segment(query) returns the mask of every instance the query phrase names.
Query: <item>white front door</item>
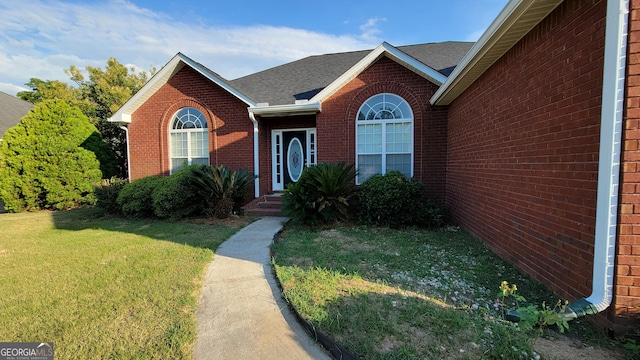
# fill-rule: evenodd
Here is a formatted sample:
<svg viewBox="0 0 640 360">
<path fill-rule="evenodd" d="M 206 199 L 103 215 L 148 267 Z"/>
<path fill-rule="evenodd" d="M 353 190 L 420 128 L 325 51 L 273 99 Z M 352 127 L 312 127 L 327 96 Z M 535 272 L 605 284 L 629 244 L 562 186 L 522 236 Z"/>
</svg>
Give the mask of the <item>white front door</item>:
<svg viewBox="0 0 640 360">
<path fill-rule="evenodd" d="M 272 166 L 273 188 L 274 191 L 284 190 L 289 183 L 294 183 L 298 181 L 304 167 L 316 164 L 316 128 L 307 128 L 305 129 L 298 129 L 276 130 L 272 131 L 272 156 L 273 162 Z"/>
</svg>

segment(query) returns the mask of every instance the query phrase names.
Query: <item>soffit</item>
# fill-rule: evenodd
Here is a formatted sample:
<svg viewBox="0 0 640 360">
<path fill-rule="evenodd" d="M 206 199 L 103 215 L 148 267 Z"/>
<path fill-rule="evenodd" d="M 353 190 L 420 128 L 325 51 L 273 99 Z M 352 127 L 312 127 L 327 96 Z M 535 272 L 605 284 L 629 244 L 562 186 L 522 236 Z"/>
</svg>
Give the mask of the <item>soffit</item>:
<svg viewBox="0 0 640 360">
<path fill-rule="evenodd" d="M 431 100 L 431 104 L 442 105 L 448 105 L 472 84 L 500 58 L 558 6 L 563 0 L 512 0 L 503 10 L 453 71 L 447 80 L 434 95 Z"/>
</svg>

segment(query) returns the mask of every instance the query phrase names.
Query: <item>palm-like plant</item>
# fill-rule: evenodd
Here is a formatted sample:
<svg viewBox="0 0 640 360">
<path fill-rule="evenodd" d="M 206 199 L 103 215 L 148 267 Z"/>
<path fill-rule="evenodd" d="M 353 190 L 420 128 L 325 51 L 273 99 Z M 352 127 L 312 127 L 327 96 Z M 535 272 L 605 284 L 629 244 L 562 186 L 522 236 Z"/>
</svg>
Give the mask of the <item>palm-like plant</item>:
<svg viewBox="0 0 640 360">
<path fill-rule="evenodd" d="M 231 213 L 236 202 L 246 197 L 246 190 L 248 185 L 255 180 L 257 176 L 248 172 L 246 169 L 242 169 L 234 171 L 223 165 L 221 166 L 206 166 L 194 168 L 192 172 L 191 183 L 194 187 L 200 196 L 202 196 L 206 206 L 207 213 L 221 219 L 227 218 Z"/>
<path fill-rule="evenodd" d="M 314 225 L 321 223 L 330 223 L 340 220 L 346 220 L 348 216 L 349 201 L 355 191 L 354 181 L 356 174 L 353 164 L 347 165 L 343 162 L 335 163 L 322 163 L 305 168 L 298 182 L 288 186 L 283 198 L 284 212 L 299 222 Z"/>
</svg>

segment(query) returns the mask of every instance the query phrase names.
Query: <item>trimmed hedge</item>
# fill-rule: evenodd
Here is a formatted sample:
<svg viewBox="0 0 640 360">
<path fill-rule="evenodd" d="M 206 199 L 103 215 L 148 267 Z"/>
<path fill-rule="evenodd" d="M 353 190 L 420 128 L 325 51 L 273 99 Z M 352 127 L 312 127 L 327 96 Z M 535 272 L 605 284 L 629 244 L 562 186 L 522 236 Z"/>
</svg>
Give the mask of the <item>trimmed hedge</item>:
<svg viewBox="0 0 640 360">
<path fill-rule="evenodd" d="M 108 213 L 115 214 L 121 214 L 121 207 L 117 204 L 117 199 L 121 191 L 128 182 L 127 180 L 116 178 L 115 177 L 110 179 L 104 179 L 100 184 L 96 185 L 94 191 L 97 201 L 96 206 L 104 210 Z"/>
<path fill-rule="evenodd" d="M 443 225 L 445 218 L 444 210 L 440 207 L 433 200 L 427 199 L 423 193 L 424 184 L 414 179 L 409 179 L 399 171 L 392 171 L 383 175 L 379 174 L 373 176 L 358 187 L 360 223 L 371 224 L 396 228 L 410 226 L 433 227 Z"/>
<path fill-rule="evenodd" d="M 95 190 L 102 193 L 98 198 L 104 198 L 105 203 L 111 200 L 106 197 L 116 196 L 115 205 L 116 210 L 124 216 L 139 217 L 151 217 L 175 220 L 203 214 L 204 205 L 203 199 L 198 194 L 192 183 L 193 172 L 207 166 L 201 165 L 193 165 L 184 168 L 168 177 L 164 176 L 149 176 L 124 185 L 121 189 L 115 188 L 111 189 L 104 187 Z M 115 194 L 116 190 L 120 194 Z"/>
<path fill-rule="evenodd" d="M 191 179 L 194 169 L 205 167 L 202 165 L 193 165 L 184 168 L 169 177 L 159 186 L 152 192 L 153 208 L 153 212 L 156 217 L 166 219 L 180 219 L 202 213 L 204 208 L 202 198 L 198 196 L 197 192 L 191 183 Z"/>
<path fill-rule="evenodd" d="M 124 216 L 139 217 L 151 217 L 154 215 L 153 198 L 153 192 L 158 188 L 164 185 L 168 178 L 161 176 L 148 176 L 134 181 L 125 185 L 118 196 L 117 201 L 118 205 L 120 206 L 121 212 Z"/>
</svg>

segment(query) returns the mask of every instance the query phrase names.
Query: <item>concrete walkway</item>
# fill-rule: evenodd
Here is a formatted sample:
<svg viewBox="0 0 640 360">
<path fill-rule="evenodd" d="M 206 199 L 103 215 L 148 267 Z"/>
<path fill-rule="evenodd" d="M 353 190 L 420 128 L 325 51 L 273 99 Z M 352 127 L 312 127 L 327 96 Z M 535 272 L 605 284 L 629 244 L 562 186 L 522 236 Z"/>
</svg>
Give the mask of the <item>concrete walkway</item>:
<svg viewBox="0 0 640 360">
<path fill-rule="evenodd" d="M 287 218 L 275 217 L 266 217 L 250 224 L 238 232 L 218 248 L 212 262 L 207 269 L 196 315 L 196 327 L 197 335 L 194 353 L 194 360 L 223 359 L 330 359 L 326 352 L 312 340 L 295 319 L 280 296 L 280 292 L 271 269 L 269 247 L 275 235 L 282 227 Z"/>
</svg>

